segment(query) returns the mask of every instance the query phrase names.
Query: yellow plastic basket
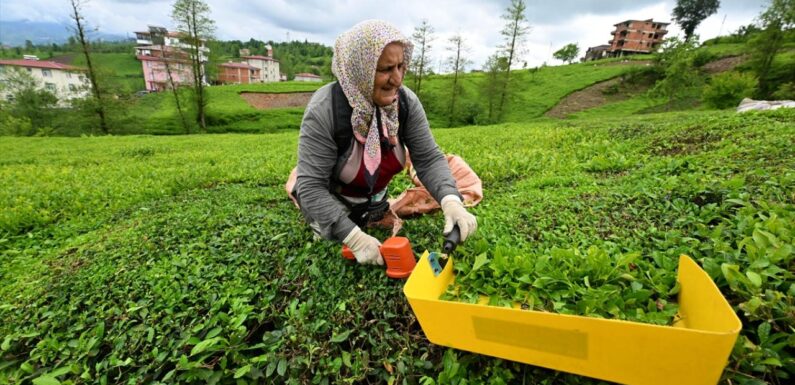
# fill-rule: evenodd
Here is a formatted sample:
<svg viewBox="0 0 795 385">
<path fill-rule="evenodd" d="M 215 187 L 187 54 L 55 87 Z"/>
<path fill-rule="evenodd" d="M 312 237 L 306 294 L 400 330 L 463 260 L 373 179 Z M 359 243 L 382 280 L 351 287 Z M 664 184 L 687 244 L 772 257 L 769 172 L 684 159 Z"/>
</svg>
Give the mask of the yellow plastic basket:
<svg viewBox="0 0 795 385">
<path fill-rule="evenodd" d="M 435 253 L 426 252 L 421 257 L 404 287 L 404 292 L 427 338 L 435 344 L 524 363 L 626 384 L 666 385 L 671 384 L 717 384 L 742 325 L 726 300 L 706 273 L 689 256 L 680 256 L 678 278 L 680 284 L 678 321 L 671 327 L 616 320 L 612 320 L 438 300 L 454 279 L 452 257 L 443 269 L 439 268 Z"/>
</svg>

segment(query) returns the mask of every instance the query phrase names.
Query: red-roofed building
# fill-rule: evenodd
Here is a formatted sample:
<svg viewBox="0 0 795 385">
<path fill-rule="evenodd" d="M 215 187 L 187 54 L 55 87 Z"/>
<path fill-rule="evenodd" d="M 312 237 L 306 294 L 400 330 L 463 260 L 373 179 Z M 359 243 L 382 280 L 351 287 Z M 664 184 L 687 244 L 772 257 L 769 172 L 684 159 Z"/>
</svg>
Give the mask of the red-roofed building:
<svg viewBox="0 0 795 385">
<path fill-rule="evenodd" d="M 273 53 L 271 45 L 266 45 L 267 52 L 267 56 L 255 55 L 243 55 L 241 52 L 241 59 L 245 60 L 250 65 L 259 69 L 258 82 L 276 82 L 280 81 L 279 62 L 273 58 Z"/>
<path fill-rule="evenodd" d="M 90 85 L 84 69 L 51 61 L 40 61 L 34 55 L 26 59 L 14 59 L 0 60 L 0 83 L 4 83 L 8 77 L 13 75 L 13 71 L 25 71 L 38 82 L 41 87 L 53 93 L 58 99 L 61 106 L 68 105 L 70 99 L 86 97 L 89 93 Z M 12 93 L 0 86 L 0 96 L 5 100 L 13 100 Z"/>
<path fill-rule="evenodd" d="M 219 65 L 218 81 L 223 84 L 248 84 L 256 82 L 259 82 L 260 76 L 260 69 L 245 63 L 241 63 L 228 62 Z"/>
</svg>

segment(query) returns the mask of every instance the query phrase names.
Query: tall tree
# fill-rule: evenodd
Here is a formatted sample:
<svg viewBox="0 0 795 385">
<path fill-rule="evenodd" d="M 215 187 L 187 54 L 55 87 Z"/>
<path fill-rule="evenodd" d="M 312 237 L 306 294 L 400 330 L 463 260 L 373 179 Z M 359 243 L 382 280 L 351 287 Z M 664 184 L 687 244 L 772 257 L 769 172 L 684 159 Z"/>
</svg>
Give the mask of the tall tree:
<svg viewBox="0 0 795 385">
<path fill-rule="evenodd" d="M 415 28 L 412 37 L 415 49 L 413 55 L 411 66 L 415 75 L 414 80 L 414 91 L 419 97 L 421 89 L 421 84 L 423 79 L 427 74 L 427 61 L 432 47 L 431 43 L 434 39 L 432 35 L 434 31 L 433 27 L 429 24 L 427 19 L 423 19 L 421 24 Z"/>
<path fill-rule="evenodd" d="M 207 98 L 205 86 L 206 78 L 205 74 L 206 50 L 205 43 L 212 38 L 215 30 L 215 22 L 209 17 L 210 11 L 209 6 L 202 0 L 178 0 L 173 4 L 172 18 L 180 35 L 180 41 L 188 45 L 193 81 L 192 87 L 196 110 L 196 120 L 202 130 L 206 129 L 206 114 Z"/>
<path fill-rule="evenodd" d="M 772 0 L 769 7 L 758 17 L 763 31 L 754 36 L 749 42 L 752 52 L 751 64 L 759 81 L 758 96 L 764 98 L 770 97 L 775 90 L 775 81 L 770 76 L 774 58 L 782 48 L 785 38 L 785 31 L 795 27 L 795 0 Z M 793 80 L 795 80 L 795 69 L 790 69 Z"/>
<path fill-rule="evenodd" d="M 90 48 L 90 43 L 87 38 L 85 21 L 81 13 L 83 1 L 79 0 L 70 0 L 72 11 L 71 17 L 75 24 L 73 28 L 78 43 L 80 44 L 82 52 L 85 57 L 88 70 L 88 75 L 94 99 L 94 104 L 93 108 L 99 119 L 100 128 L 103 133 L 108 134 L 109 130 L 106 119 L 106 108 L 101 89 L 98 80 L 97 72 L 91 60 Z"/>
<path fill-rule="evenodd" d="M 566 45 L 554 53 L 553 56 L 555 58 L 571 64 L 574 59 L 578 56 L 580 49 L 576 43 L 571 43 Z"/>
<path fill-rule="evenodd" d="M 496 111 L 496 105 L 499 99 L 500 93 L 503 88 L 503 83 L 505 80 L 504 74 L 507 66 L 507 58 L 495 53 L 489 57 L 483 68 L 485 75 L 480 87 L 481 99 L 487 101 L 487 113 L 486 122 L 493 123 L 497 122 Z"/>
<path fill-rule="evenodd" d="M 178 69 L 181 65 L 180 62 L 182 61 L 179 50 L 175 49 L 170 49 L 165 43 L 167 31 L 164 27 L 149 26 L 150 37 L 153 45 L 160 45 L 163 63 L 167 76 L 168 84 L 174 98 L 175 104 L 181 123 L 186 134 L 190 134 L 190 124 L 186 118 L 184 109 L 178 88 L 178 86 L 174 80 L 173 72 L 172 61 L 176 62 Z M 179 75 L 183 76 L 184 72 Z"/>
<path fill-rule="evenodd" d="M 675 22 L 682 28 L 685 34 L 684 40 L 689 40 L 696 28 L 704 19 L 717 12 L 720 5 L 719 0 L 677 0 L 677 4 L 673 10 L 672 17 Z"/>
<path fill-rule="evenodd" d="M 467 50 L 464 40 L 460 33 L 458 33 L 449 39 L 450 46 L 447 48 L 451 53 L 447 60 L 448 67 L 454 72 L 451 99 L 449 110 L 449 126 L 453 126 L 455 114 L 455 107 L 457 98 L 461 91 L 461 87 L 459 83 L 459 74 L 465 70 L 465 67 L 471 63 L 464 55 Z"/>
<path fill-rule="evenodd" d="M 500 101 L 498 107 L 498 112 L 501 116 L 503 111 L 506 97 L 510 83 L 510 75 L 511 67 L 519 55 L 523 52 L 523 48 L 526 37 L 530 31 L 525 14 L 526 8 L 526 4 L 524 0 L 511 0 L 511 3 L 502 17 L 507 22 L 501 33 L 505 39 L 502 47 L 503 55 L 507 58 L 506 77 L 500 97 Z"/>
</svg>

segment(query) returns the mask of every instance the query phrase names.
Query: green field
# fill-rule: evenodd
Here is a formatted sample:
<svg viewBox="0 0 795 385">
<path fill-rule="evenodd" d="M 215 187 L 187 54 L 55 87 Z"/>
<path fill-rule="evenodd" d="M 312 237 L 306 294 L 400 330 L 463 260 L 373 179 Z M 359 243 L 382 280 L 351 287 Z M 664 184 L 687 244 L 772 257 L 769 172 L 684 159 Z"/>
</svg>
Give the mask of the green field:
<svg viewBox="0 0 795 385">
<path fill-rule="evenodd" d="M 461 383 L 596 384 L 595 380 L 434 346 L 425 339 L 401 291 L 403 283 L 386 278 L 381 268 L 352 265 L 341 258 L 339 245 L 315 239 L 284 192 L 283 184 L 296 160 L 296 131 L 260 135 L 226 134 L 160 137 L 4 138 L 0 143 L 0 335 L 0 383 L 110 383 Z M 654 314 L 663 295 L 673 292 L 677 255 L 691 254 L 711 276 L 745 323 L 724 375 L 723 383 L 784 383 L 795 371 L 793 327 L 795 267 L 795 111 L 780 110 L 765 113 L 683 112 L 609 118 L 531 122 L 433 131 L 443 151 L 461 155 L 482 178 L 485 198 L 473 211 L 479 218 L 479 232 L 456 251 L 459 284 L 468 295 L 488 295 L 495 304 L 524 299 L 530 290 L 555 311 L 665 323 Z M 418 251 L 440 248 L 443 217 L 437 213 L 406 221 L 402 231 Z M 535 290 L 521 283 L 529 262 L 555 256 L 575 265 L 556 268 L 568 284 Z M 619 279 L 588 272 L 594 255 L 633 279 Z M 595 284 L 597 278 L 622 294 L 621 301 Z M 393 195 L 410 184 L 405 176 L 398 177 Z M 636 271 L 624 263 L 632 255 Z M 627 296 L 642 298 L 630 305 Z M 593 287 L 582 281 L 589 274 Z"/>
<path fill-rule="evenodd" d="M 92 59 L 92 63 L 98 70 L 101 78 L 112 87 L 114 93 L 132 93 L 145 89 L 144 79 L 143 75 L 141 62 L 135 57 L 134 52 L 128 53 L 94 53 L 91 55 Z M 86 68 L 85 56 L 78 54 L 73 55 L 72 65 Z"/>
</svg>

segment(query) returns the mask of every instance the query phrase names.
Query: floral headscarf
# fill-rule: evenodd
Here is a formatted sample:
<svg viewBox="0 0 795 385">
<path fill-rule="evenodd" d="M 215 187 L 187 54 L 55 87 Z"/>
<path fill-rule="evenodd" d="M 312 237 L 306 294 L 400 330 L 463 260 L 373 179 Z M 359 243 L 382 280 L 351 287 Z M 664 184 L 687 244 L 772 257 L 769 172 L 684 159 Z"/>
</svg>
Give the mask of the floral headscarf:
<svg viewBox="0 0 795 385">
<path fill-rule="evenodd" d="M 389 137 L 390 143 L 397 144 L 398 120 L 398 104 L 397 99 L 389 105 L 376 108 L 373 99 L 374 78 L 379 57 L 386 46 L 397 41 L 404 46 L 404 63 L 410 62 L 413 45 L 393 24 L 379 20 L 368 20 L 359 23 L 339 36 L 335 43 L 332 65 L 332 72 L 337 78 L 352 109 L 351 122 L 355 139 L 364 144 L 364 154 L 365 174 L 368 185 L 372 186 L 375 182 L 381 160 L 381 149 L 377 121 L 374 115 L 377 110 L 381 114 L 382 134 Z"/>
</svg>

